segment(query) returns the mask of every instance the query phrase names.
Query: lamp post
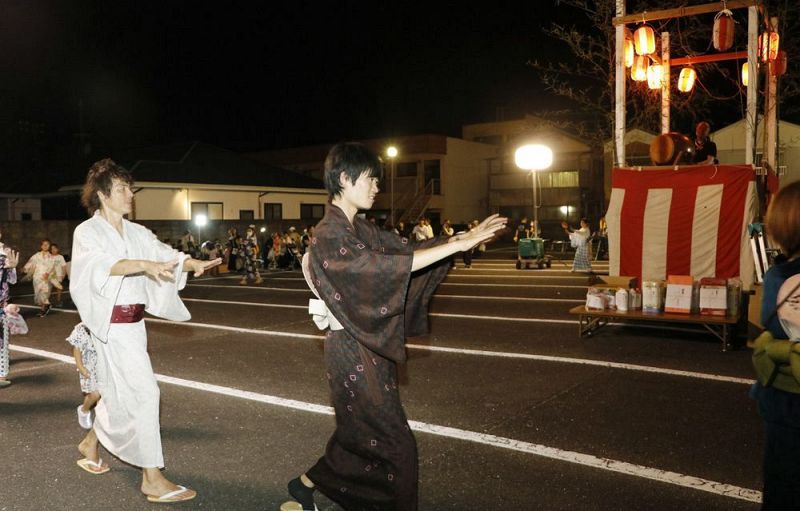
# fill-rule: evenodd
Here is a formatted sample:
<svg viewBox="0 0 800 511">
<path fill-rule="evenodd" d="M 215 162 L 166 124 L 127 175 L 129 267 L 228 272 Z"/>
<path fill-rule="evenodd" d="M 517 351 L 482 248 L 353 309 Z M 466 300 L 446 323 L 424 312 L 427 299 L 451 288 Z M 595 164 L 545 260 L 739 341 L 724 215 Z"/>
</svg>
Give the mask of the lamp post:
<svg viewBox="0 0 800 511">
<path fill-rule="evenodd" d="M 390 178 L 390 221 L 393 228 L 395 226 L 394 209 L 394 189 L 395 167 L 395 159 L 398 154 L 398 149 L 394 146 L 389 146 L 386 150 L 386 154 L 389 159 L 391 163 L 390 168 L 391 177 Z"/>
<path fill-rule="evenodd" d="M 535 225 L 537 230 L 539 230 L 536 185 L 536 174 L 537 170 L 544 170 L 551 166 L 553 159 L 553 154 L 551 149 L 545 145 L 537 144 L 527 144 L 518 148 L 515 152 L 515 162 L 518 167 L 524 170 L 530 170 L 532 179 L 532 197 L 533 201 L 532 206 Z"/>
</svg>

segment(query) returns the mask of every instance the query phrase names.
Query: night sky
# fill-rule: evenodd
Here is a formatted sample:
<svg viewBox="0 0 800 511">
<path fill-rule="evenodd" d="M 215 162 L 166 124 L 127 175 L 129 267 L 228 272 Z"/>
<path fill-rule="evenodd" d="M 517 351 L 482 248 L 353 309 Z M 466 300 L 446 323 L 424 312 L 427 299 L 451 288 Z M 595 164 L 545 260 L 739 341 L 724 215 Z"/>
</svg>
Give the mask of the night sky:
<svg viewBox="0 0 800 511">
<path fill-rule="evenodd" d="M 553 102 L 544 95 L 536 74 L 525 62 L 558 45 L 542 36 L 541 26 L 559 13 L 554 0 L 515 2 L 499 6 L 495 2 L 427 3 L 385 2 L 197 2 L 1 0 L 0 5 L 0 65 L 2 69 L 0 104 L 7 129 L 36 132 L 41 139 L 68 145 L 82 129 L 94 148 L 118 148 L 196 139 L 237 150 L 283 147 L 338 140 L 433 132 L 459 136 L 461 124 L 517 117 Z"/>
</svg>

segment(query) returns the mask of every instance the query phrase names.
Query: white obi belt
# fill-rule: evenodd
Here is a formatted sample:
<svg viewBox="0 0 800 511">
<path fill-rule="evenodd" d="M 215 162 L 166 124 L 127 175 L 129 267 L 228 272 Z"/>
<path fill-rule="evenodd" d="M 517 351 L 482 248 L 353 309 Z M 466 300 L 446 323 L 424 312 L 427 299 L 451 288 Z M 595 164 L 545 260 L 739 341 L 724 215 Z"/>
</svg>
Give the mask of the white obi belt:
<svg viewBox="0 0 800 511">
<path fill-rule="evenodd" d="M 344 328 L 341 324 L 335 317 L 321 298 L 313 282 L 310 274 L 309 261 L 309 255 L 307 251 L 303 256 L 302 261 L 302 267 L 303 275 L 310 289 L 317 298 L 315 299 L 309 299 L 308 311 L 317 327 L 321 330 L 329 328 L 333 331 L 340 330 Z"/>
</svg>

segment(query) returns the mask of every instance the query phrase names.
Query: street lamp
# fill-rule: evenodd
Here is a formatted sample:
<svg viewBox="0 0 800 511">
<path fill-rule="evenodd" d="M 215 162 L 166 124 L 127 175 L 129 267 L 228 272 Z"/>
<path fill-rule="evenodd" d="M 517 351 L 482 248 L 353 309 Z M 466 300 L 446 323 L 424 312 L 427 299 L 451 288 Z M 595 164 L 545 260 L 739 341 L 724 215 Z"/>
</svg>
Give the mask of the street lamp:
<svg viewBox="0 0 800 511">
<path fill-rule="evenodd" d="M 202 228 L 207 225 L 208 220 L 206 214 L 197 214 L 194 219 L 194 223 L 198 229 L 198 238 L 197 243 L 202 244 Z"/>
<path fill-rule="evenodd" d="M 538 218 L 538 212 L 536 188 L 536 174 L 537 170 L 544 170 L 551 166 L 553 159 L 553 154 L 551 149 L 545 145 L 537 144 L 528 144 L 520 147 L 515 151 L 515 162 L 518 167 L 522 169 L 531 171 L 533 202 L 532 206 L 535 225 L 537 230 L 539 229 Z"/>
<path fill-rule="evenodd" d="M 386 150 L 386 154 L 390 161 L 391 162 L 390 169 L 391 176 L 390 181 L 390 221 L 393 228 L 395 224 L 394 211 L 394 189 L 395 167 L 395 159 L 398 154 L 398 149 L 394 146 L 389 146 Z"/>
</svg>

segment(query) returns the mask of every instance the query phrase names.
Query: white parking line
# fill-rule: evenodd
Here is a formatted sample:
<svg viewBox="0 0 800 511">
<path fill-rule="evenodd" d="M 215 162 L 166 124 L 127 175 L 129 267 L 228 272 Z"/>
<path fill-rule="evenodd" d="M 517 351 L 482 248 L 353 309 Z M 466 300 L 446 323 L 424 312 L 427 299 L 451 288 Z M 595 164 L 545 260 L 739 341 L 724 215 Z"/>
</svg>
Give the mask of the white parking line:
<svg viewBox="0 0 800 511">
<path fill-rule="evenodd" d="M 648 366 L 620 363 L 600 360 L 550 356 L 512 352 L 504 352 L 444 347 L 425 345 L 407 344 L 407 348 L 425 351 L 460 354 L 474 356 L 495 357 L 563 363 L 598 366 L 619 369 L 662 374 L 742 384 L 751 384 L 753 380 L 708 373 L 703 373 Z M 163 324 L 175 326 L 189 326 L 207 329 L 211 329 L 277 337 L 285 337 L 312 340 L 324 340 L 326 336 L 317 334 L 308 334 L 211 324 L 191 322 L 180 322 L 148 317 L 145 322 Z M 70 313 L 77 314 L 77 311 L 68 309 L 52 309 Z M 38 306 L 19 305 L 21 307 L 38 309 Z M 563 321 L 561 320 L 543 320 L 547 321 Z M 653 328 L 664 329 L 654 325 Z M 701 332 L 698 330 L 688 330 L 694 332 Z"/>
<path fill-rule="evenodd" d="M 555 460 L 647 479 L 756 503 L 761 502 L 762 495 L 759 491 L 727 484 L 698 477 L 592 455 L 494 435 L 411 420 L 408 425 L 415 431 L 531 454 Z M 333 415 L 333 409 L 328 406 L 289 399 L 164 375 L 156 374 L 156 379 L 161 382 L 191 389 L 249 400 L 257 402 L 325 415 Z M 71 358 L 60 354 L 10 344 L 10 349 L 57 360 L 70 364 L 75 363 Z"/>
</svg>

